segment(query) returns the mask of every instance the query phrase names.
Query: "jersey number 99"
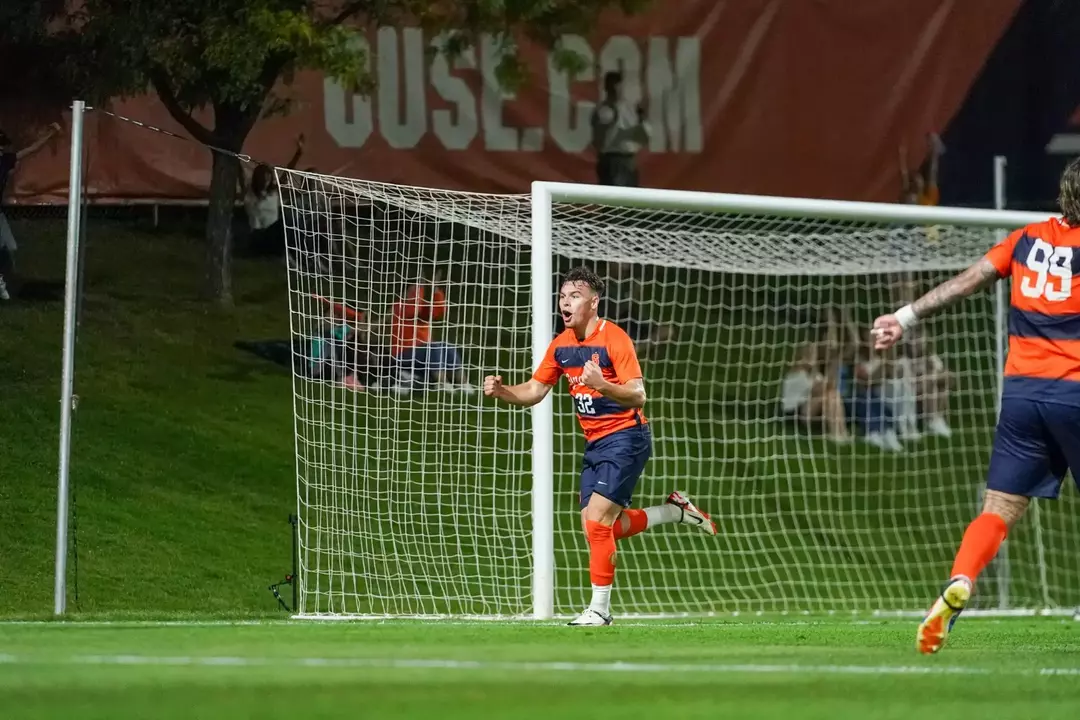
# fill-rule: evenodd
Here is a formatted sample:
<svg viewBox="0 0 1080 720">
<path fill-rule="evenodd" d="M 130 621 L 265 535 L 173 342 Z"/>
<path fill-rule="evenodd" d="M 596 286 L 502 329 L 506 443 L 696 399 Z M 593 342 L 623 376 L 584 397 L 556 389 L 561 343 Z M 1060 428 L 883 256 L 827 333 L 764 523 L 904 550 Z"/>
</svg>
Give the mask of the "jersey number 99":
<svg viewBox="0 0 1080 720">
<path fill-rule="evenodd" d="M 1032 298 L 1044 297 L 1049 302 L 1059 302 L 1067 299 L 1071 296 L 1073 247 L 1055 247 L 1040 239 L 1035 240 L 1025 262 L 1028 269 L 1036 273 L 1035 277 L 1027 275 L 1021 279 L 1020 290 L 1025 297 Z M 1056 278 L 1058 283 L 1051 281 L 1051 277 Z"/>
</svg>

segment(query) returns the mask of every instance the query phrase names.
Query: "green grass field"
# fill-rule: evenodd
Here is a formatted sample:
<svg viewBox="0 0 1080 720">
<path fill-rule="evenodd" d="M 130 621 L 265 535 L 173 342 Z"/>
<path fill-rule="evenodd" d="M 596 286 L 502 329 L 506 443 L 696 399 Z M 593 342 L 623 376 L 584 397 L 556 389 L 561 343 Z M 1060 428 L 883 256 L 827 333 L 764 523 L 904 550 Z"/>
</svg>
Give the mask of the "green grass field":
<svg viewBox="0 0 1080 720">
<path fill-rule="evenodd" d="M 287 337 L 289 326 L 283 269 L 279 263 L 238 261 L 235 310 L 225 311 L 199 301 L 201 250 L 198 224 L 157 231 L 135 220 L 90 218 L 85 303 L 79 342 L 73 465 L 74 507 L 69 606 L 74 623 L 10 623 L 46 619 L 51 613 L 60 350 L 62 315 L 57 299 L 0 305 L 0 509 L 0 687 L 6 696 L 0 717 L 270 717 L 354 715 L 365 717 L 572 717 L 614 713 L 636 717 L 906 717 L 953 711 L 997 717 L 1074 717 L 1080 684 L 1080 626 L 1069 620 L 962 621 L 955 643 L 940 657 L 925 659 L 913 653 L 913 622 L 866 620 L 873 605 L 853 578 L 879 578 L 885 591 L 921 602 L 934 588 L 981 479 L 987 427 L 971 422 L 951 445 L 934 441 L 908 456 L 884 459 L 860 446 L 832 455 L 819 440 L 755 433 L 770 427 L 758 417 L 772 380 L 739 375 L 725 358 L 675 355 L 646 369 L 654 383 L 654 417 L 679 413 L 673 364 L 687 361 L 713 384 L 697 408 L 715 439 L 680 421 L 659 423 L 654 477 L 678 478 L 690 492 L 714 499 L 713 511 L 732 530 L 714 546 L 662 534 L 629 550 L 621 572 L 627 602 L 633 582 L 642 585 L 641 604 L 743 612 L 741 621 L 623 622 L 610 629 L 574 631 L 549 623 L 286 623 L 266 587 L 290 570 L 289 514 L 296 510 L 293 403 L 287 371 L 232 348 L 235 341 Z M 1014 601 L 1065 606 L 1080 599 L 1072 539 L 1074 492 L 1067 503 L 1044 507 L 1042 529 L 1051 598 L 1042 597 L 1030 526 L 1013 539 Z M 715 302 L 748 309 L 742 321 L 696 317 L 703 333 L 744 333 L 739 366 L 782 367 L 776 338 L 752 328 L 785 323 L 767 308 L 780 296 L 739 279 Z M 570 441 L 560 454 L 559 610 L 568 611 L 581 602 L 582 553 L 572 525 L 577 433 L 564 413 L 558 426 Z M 63 280 L 63 222 L 16 221 L 23 273 L 38 282 Z M 527 452 L 526 421 L 520 418 L 491 427 L 491 454 L 447 456 L 460 466 L 473 461 L 498 484 L 501 467 L 528 470 L 505 452 Z M 528 560 L 490 562 L 454 578 L 453 592 L 516 592 Z M 397 419 L 409 433 L 443 415 L 446 423 L 477 417 L 450 402 L 403 409 Z M 862 621 L 753 615 L 760 610 L 860 610 Z M 646 565 L 642 550 L 678 560 L 681 547 L 694 547 L 698 565 L 688 570 Z M 961 396 L 960 412 L 986 414 L 991 387 L 969 385 Z M 415 553 L 394 567 L 431 576 L 445 569 Z M 922 520 L 946 487 L 951 509 L 928 524 Z M 726 344 L 722 335 L 703 335 L 687 348 Z M 512 548 L 527 552 L 527 529 L 518 523 Z M 707 459 L 694 457 L 707 439 L 723 449 Z M 496 509 L 509 500 L 494 493 L 476 497 Z M 421 479 L 407 463 L 388 476 Z M 454 548 L 464 554 L 473 549 L 463 529 Z M 261 624 L 200 625 L 225 618 Z M 422 589 L 433 596 L 447 588 L 434 583 Z M 673 581 L 688 591 L 680 598 L 669 591 Z M 438 456 L 422 448 L 420 465 Z M 800 608 L 800 596 L 820 599 Z M 909 548 L 913 562 L 897 562 Z"/>
<path fill-rule="evenodd" d="M 960 622 L 953 647 L 937 657 L 923 658 L 913 652 L 911 622 L 776 622 L 632 623 L 584 631 L 546 624 L 450 623 L 198 625 L 0 625 L 0 690 L 4 692 L 5 718 L 261 718 L 315 717 L 414 718 L 588 718 L 593 717 L 838 719 L 939 717 L 1074 718 L 1080 697 L 1080 625 L 1071 621 L 976 621 Z"/>
<path fill-rule="evenodd" d="M 237 272 L 237 309 L 226 312 L 200 301 L 201 257 L 197 226 L 158 232 L 137 223 L 90 220 L 89 224 L 84 316 L 79 338 L 76 387 L 80 400 L 73 431 L 74 536 L 79 566 L 71 576 L 72 609 L 82 613 L 144 611 L 244 615 L 275 610 L 267 585 L 281 579 L 291 566 L 288 515 L 296 511 L 291 406 L 286 371 L 232 348 L 236 340 L 288 336 L 288 320 L 281 267 L 243 262 Z M 0 535 L 0 616 L 27 616 L 51 612 L 60 378 L 62 303 L 34 301 L 0 306 L 3 430 L 0 434 L 0 503 L 10 521 Z M 63 221 L 14 222 L 20 242 L 20 269 L 29 279 L 62 282 L 64 262 Z"/>
</svg>

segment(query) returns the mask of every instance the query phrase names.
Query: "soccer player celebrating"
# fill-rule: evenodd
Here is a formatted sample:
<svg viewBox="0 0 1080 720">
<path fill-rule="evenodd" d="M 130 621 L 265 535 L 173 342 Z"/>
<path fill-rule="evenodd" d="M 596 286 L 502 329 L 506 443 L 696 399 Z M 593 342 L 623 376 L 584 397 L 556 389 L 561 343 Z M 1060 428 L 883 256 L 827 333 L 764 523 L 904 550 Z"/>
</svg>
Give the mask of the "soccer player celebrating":
<svg viewBox="0 0 1080 720">
<path fill-rule="evenodd" d="M 874 323 L 875 347 L 880 350 L 893 346 L 908 328 L 945 307 L 1005 277 L 1012 277 L 1009 348 L 1000 413 L 988 471 L 987 488 L 981 514 L 967 527 L 948 581 L 917 629 L 917 648 L 924 653 L 938 652 L 969 599 L 978 576 L 997 553 L 1008 532 L 1023 515 L 1032 497 L 1056 499 L 1067 467 L 1080 484 L 1080 287 L 1074 284 L 1080 273 L 1080 159 L 1068 164 L 1061 177 L 1059 202 L 1064 218 L 1033 224 L 1011 234 L 974 265 L 892 314 L 878 318 Z"/>
<path fill-rule="evenodd" d="M 559 309 L 566 329 L 554 339 L 532 379 L 520 385 L 505 386 L 500 375 L 485 377 L 484 395 L 526 408 L 542 401 L 564 373 L 567 377 L 570 392 L 586 441 L 580 484 L 580 504 L 583 530 L 589 546 L 592 599 L 587 609 L 570 626 L 598 626 L 611 624 L 610 595 L 615 573 L 616 541 L 664 523 L 688 523 L 713 536 L 717 526 L 683 494 L 673 491 L 663 505 L 641 509 L 629 509 L 634 488 L 652 451 L 651 431 L 642 410 L 646 397 L 642 374 L 632 341 L 621 328 L 597 316 L 603 283 L 592 270 L 578 267 L 564 276 L 559 295 Z"/>
</svg>

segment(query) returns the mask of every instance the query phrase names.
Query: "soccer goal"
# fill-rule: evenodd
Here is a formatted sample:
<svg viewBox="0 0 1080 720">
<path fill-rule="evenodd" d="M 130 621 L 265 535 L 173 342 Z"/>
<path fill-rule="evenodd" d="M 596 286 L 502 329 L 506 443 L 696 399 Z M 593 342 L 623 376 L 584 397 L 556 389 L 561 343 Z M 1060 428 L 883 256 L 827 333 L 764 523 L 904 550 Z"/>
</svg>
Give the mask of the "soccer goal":
<svg viewBox="0 0 1080 720">
<path fill-rule="evenodd" d="M 610 280 L 601 314 L 628 325 L 641 353 L 656 448 L 636 494 L 638 503 L 654 504 L 675 488 L 686 492 L 718 521 L 718 538 L 667 527 L 624 542 L 612 603 L 619 616 L 920 611 L 944 577 L 964 527 L 977 509 L 996 415 L 1007 287 L 972 299 L 924 326 L 916 344 L 890 357 L 869 356 L 867 330 L 873 317 L 979 258 L 1006 230 L 1046 218 L 1038 214 L 535 183 L 531 195 L 493 195 L 412 188 L 279 169 L 288 242 L 300 544 L 299 615 L 307 617 L 412 616 L 552 617 L 576 613 L 588 600 L 587 550 L 579 529 L 577 479 L 583 442 L 563 386 L 530 412 L 494 405 L 476 391 L 486 373 L 519 383 L 528 377 L 560 323 L 555 316 L 557 276 L 576 263 L 589 264 Z M 1040 504 L 1012 537 L 981 585 L 976 607 L 1000 611 L 1065 609 L 1080 604 L 1076 494 L 1067 490 L 1058 504 Z M 810 409 L 804 372 L 822 378 Z"/>
</svg>

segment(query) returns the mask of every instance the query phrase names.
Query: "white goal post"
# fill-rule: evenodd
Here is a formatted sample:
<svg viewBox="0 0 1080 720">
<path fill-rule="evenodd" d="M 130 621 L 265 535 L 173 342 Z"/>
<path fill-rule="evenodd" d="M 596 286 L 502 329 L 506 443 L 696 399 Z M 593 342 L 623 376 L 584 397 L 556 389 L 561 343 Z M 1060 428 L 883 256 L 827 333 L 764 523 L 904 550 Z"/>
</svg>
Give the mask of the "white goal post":
<svg viewBox="0 0 1080 720">
<path fill-rule="evenodd" d="M 900 294 L 939 280 L 977 260 L 1004 231 L 1046 219 L 1047 214 L 734 195 L 537 182 L 529 195 L 492 195 L 398 186 L 278 169 L 289 253 L 300 540 L 300 617 L 462 616 L 551 618 L 580 611 L 587 588 L 587 553 L 577 525 L 576 481 L 582 443 L 562 385 L 529 413 L 487 402 L 475 391 L 485 373 L 523 382 L 542 357 L 555 331 L 555 279 L 575 262 L 589 264 L 611 280 L 610 310 L 621 294 L 643 358 L 656 449 L 636 494 L 636 504 L 652 504 L 674 489 L 687 490 L 719 523 L 716 540 L 666 527 L 622 542 L 612 608 L 619 615 L 711 615 L 762 612 L 917 612 L 933 593 L 977 504 L 996 413 L 1004 306 L 984 296 L 958 306 L 926 325 L 919 349 L 875 365 L 856 336 Z M 990 569 L 977 607 L 997 611 L 1062 610 L 1080 604 L 1080 584 L 1071 558 L 1077 547 L 1074 492 L 1027 523 L 1009 539 L 1011 569 Z M 785 377 L 804 365 L 821 376 L 831 415 L 807 426 L 782 411 Z M 826 436 L 840 427 L 859 437 L 840 443 Z M 891 443 L 896 430 L 908 430 L 898 448 Z"/>
</svg>

